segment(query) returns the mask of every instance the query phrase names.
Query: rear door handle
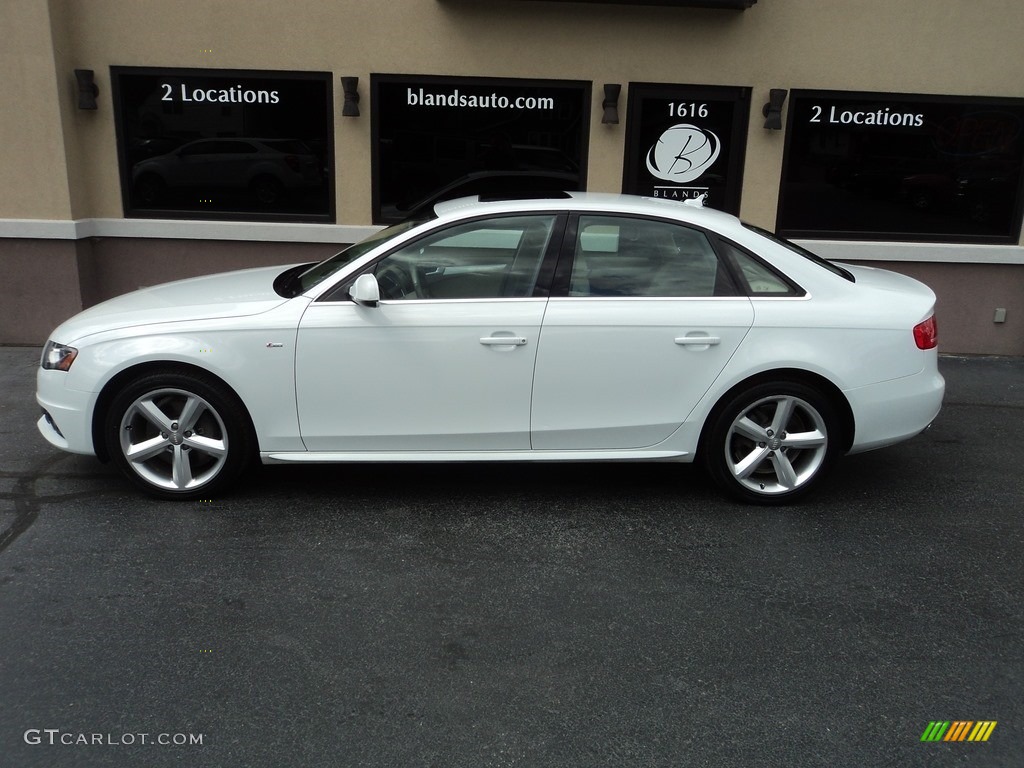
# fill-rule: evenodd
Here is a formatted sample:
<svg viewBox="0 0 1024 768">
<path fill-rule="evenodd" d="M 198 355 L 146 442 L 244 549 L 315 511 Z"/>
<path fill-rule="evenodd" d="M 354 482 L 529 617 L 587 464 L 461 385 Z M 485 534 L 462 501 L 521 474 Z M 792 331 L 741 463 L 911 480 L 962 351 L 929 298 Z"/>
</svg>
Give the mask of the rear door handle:
<svg viewBox="0 0 1024 768">
<path fill-rule="evenodd" d="M 522 346 L 527 344 L 527 340 L 525 337 L 507 336 L 491 336 L 478 339 L 482 345 L 496 346 Z"/>
<path fill-rule="evenodd" d="M 684 346 L 707 346 L 718 345 L 721 340 L 719 337 L 707 336 L 688 336 L 684 337 L 676 337 L 674 340 L 676 344 Z"/>
</svg>

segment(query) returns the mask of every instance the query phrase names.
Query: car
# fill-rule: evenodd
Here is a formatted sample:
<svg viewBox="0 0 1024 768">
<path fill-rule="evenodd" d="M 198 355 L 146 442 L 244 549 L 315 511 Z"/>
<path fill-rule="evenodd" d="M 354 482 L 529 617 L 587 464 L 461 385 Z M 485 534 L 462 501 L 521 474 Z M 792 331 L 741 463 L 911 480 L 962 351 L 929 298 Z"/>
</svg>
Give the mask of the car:
<svg viewBox="0 0 1024 768">
<path fill-rule="evenodd" d="M 317 264 L 251 269 L 146 288 L 89 308 L 56 328 L 43 350 L 37 381 L 40 432 L 56 448 L 110 460 L 142 491 L 165 499 L 198 499 L 225 492 L 257 458 L 264 464 L 503 461 L 697 461 L 729 496 L 759 505 L 793 502 L 812 492 L 839 456 L 891 445 L 926 430 L 940 410 L 945 384 L 938 370 L 934 292 L 921 283 L 890 271 L 828 262 L 772 234 L 694 201 L 681 202 L 597 193 L 550 193 L 502 200 L 463 199 L 439 203 L 430 218 L 393 225 Z"/>
<path fill-rule="evenodd" d="M 206 194 L 215 191 L 251 197 L 259 206 L 279 205 L 288 195 L 319 188 L 323 179 L 321 162 L 302 141 L 291 139 L 213 138 L 189 142 L 165 154 L 147 158 L 135 164 L 132 171 L 134 201 L 143 207 L 167 205 L 174 196 L 191 192 Z"/>
</svg>

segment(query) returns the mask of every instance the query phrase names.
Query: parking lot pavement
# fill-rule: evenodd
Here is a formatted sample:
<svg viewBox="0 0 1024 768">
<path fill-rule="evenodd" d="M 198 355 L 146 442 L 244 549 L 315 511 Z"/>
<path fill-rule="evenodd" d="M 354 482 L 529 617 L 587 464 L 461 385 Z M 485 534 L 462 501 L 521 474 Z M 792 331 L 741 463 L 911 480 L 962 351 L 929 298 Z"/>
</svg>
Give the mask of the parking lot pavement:
<svg viewBox="0 0 1024 768">
<path fill-rule="evenodd" d="M 600 465 L 265 468 L 240 492 L 205 503 L 158 502 L 135 495 L 108 465 L 52 451 L 36 433 L 33 382 L 39 349 L 0 349 L 0 766 L 48 766 L 1020 766 L 1024 760 L 1024 534 L 1024 359 L 943 358 L 948 400 L 933 429 L 901 446 L 844 459 L 815 498 L 792 508 L 758 509 L 725 502 L 693 466 Z M 997 721 L 986 743 L 921 741 L 932 721 Z"/>
</svg>

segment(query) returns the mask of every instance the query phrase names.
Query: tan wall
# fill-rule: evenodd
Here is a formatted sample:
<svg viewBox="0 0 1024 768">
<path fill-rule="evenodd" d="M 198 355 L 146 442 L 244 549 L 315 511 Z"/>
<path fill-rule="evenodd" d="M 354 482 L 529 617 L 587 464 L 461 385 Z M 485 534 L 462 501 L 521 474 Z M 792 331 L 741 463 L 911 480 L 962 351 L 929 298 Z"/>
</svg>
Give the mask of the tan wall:
<svg viewBox="0 0 1024 768">
<path fill-rule="evenodd" d="M 594 83 L 588 176 L 591 191 L 620 190 L 626 125 L 601 125 L 602 83 L 621 83 L 620 115 L 625 116 L 629 81 L 748 86 L 753 90 L 741 214 L 755 223 L 774 229 L 785 132 L 764 130 L 760 108 L 773 87 L 1024 97 L 1024 57 L 1018 53 L 1024 36 L 1024 4 L 1019 0 L 931 0 L 927 3 L 884 0 L 761 0 L 745 12 L 600 4 L 479 0 L 0 0 L 0 66 L 0 220 L 123 218 L 109 66 L 330 71 L 334 76 L 337 222 L 360 226 L 371 223 L 370 73 L 391 73 L 586 80 Z M 15 231 L 0 243 L 0 343 L 40 343 L 53 325 L 82 306 L 138 285 L 241 266 L 291 262 L 295 245 L 114 238 L 31 242 Z M 939 294 L 944 350 L 1024 354 L 1024 265 L 923 264 L 900 262 L 891 266 L 929 281 Z M 100 90 L 98 111 L 77 110 L 73 68 L 94 69 Z M 360 77 L 362 118 L 341 118 L 340 75 Z M 998 328 L 990 322 L 993 306 L 1007 306 L 1008 322 Z M 302 259 L 331 254 L 335 246 L 304 246 Z"/>
<path fill-rule="evenodd" d="M 0 218 L 70 218 L 70 204 L 66 162 L 58 105 L 69 98 L 64 81 L 56 72 L 49 14 L 46 0 L 3 0 L 0 4 L 0 100 Z"/>
<path fill-rule="evenodd" d="M 1024 6 L 1017 0 L 935 0 L 926 4 L 885 0 L 762 0 L 745 12 L 673 8 L 492 0 L 290 0 L 51 0 L 60 50 L 57 80 L 63 83 L 74 66 L 96 69 L 101 107 L 95 115 L 72 110 L 64 125 L 68 140 L 76 216 L 117 217 L 122 215 L 108 69 L 109 65 L 314 70 L 360 76 L 363 118 L 341 119 L 339 94 L 335 100 L 339 223 L 370 223 L 369 80 L 370 72 L 581 79 L 595 82 L 589 175 L 591 190 L 619 191 L 625 128 L 600 125 L 600 83 L 643 81 L 752 86 L 753 98 L 742 214 L 762 225 L 774 225 L 784 135 L 763 130 L 760 109 L 770 88 L 825 88 L 981 95 L 1018 95 L 1024 78 L 1024 57 L 1015 55 L 1024 36 Z M 53 118 L 55 85 L 18 86 L 20 101 L 42 110 L 48 124 Z M 11 21 L 39 28 L 44 0 L 5 0 L 24 10 Z M 21 177 L 32 200 L 54 194 L 47 178 Z M 14 128 L 26 133 L 19 120 L 7 118 Z M 63 159 L 48 158 L 51 167 Z"/>
</svg>

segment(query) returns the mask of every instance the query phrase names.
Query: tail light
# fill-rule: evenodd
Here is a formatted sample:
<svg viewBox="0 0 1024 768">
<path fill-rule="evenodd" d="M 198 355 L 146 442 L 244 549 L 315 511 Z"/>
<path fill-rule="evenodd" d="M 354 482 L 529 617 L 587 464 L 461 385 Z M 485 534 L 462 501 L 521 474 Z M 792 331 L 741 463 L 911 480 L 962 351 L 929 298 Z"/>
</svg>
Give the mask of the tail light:
<svg viewBox="0 0 1024 768">
<path fill-rule="evenodd" d="M 291 170 L 297 173 L 300 172 L 300 164 L 299 160 L 295 155 L 289 155 L 285 157 L 285 162 Z"/>
<path fill-rule="evenodd" d="M 934 315 L 912 328 L 915 342 L 918 348 L 922 350 L 932 349 L 936 347 L 938 338 L 937 323 Z"/>
</svg>

